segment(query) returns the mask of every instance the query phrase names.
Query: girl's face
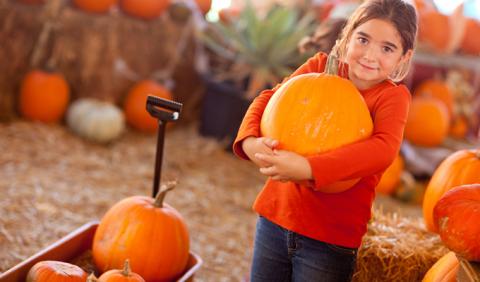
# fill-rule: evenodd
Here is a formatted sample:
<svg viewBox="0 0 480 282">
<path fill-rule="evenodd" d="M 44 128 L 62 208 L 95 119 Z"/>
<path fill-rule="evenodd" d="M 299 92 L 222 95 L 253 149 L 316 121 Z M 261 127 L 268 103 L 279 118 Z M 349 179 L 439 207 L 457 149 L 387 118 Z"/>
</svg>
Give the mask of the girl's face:
<svg viewBox="0 0 480 282">
<path fill-rule="evenodd" d="M 348 43 L 345 61 L 349 66 L 349 78 L 355 84 L 358 89 L 363 90 L 371 87 L 383 81 L 393 74 L 402 62 L 407 61 L 412 54 L 412 50 L 408 50 L 404 55 L 402 44 L 401 37 L 395 26 L 388 21 L 377 19 L 372 19 L 359 26 L 354 30 Z"/>
</svg>

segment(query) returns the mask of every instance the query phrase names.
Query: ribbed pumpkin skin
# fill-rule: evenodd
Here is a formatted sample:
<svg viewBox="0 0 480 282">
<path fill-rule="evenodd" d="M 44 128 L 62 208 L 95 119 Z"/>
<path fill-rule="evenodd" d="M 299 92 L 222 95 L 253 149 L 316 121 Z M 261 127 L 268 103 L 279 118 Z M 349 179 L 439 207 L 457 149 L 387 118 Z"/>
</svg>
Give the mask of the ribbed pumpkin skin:
<svg viewBox="0 0 480 282">
<path fill-rule="evenodd" d="M 393 163 L 389 166 L 382 176 L 381 180 L 375 188 L 376 192 L 388 195 L 393 193 L 396 187 L 399 183 L 404 167 L 404 162 L 402 157 L 399 154 L 395 159 Z"/>
<path fill-rule="evenodd" d="M 437 232 L 433 219 L 433 210 L 439 199 L 449 190 L 457 186 L 476 183 L 480 183 L 480 151 L 476 150 L 460 150 L 447 157 L 439 166 L 435 171 L 428 185 L 424 196 L 423 207 L 423 215 L 427 229 L 433 232 Z"/>
<path fill-rule="evenodd" d="M 104 13 L 108 11 L 111 7 L 117 3 L 117 0 L 73 0 L 74 4 L 79 8 L 85 11 L 96 13 Z"/>
<path fill-rule="evenodd" d="M 358 90 L 347 80 L 336 76 L 310 73 L 294 77 L 280 87 L 272 97 L 266 107 L 261 120 L 261 135 L 273 138 L 279 141 L 279 148 L 295 152 L 305 156 L 325 152 L 353 142 L 367 138 L 372 134 L 373 124 L 366 104 Z"/>
<path fill-rule="evenodd" d="M 434 221 L 443 242 L 449 249 L 455 252 L 467 260 L 476 261 L 480 261 L 480 184 L 473 184 L 456 187 L 446 192 L 434 207 Z"/>
<path fill-rule="evenodd" d="M 161 15 L 167 8 L 170 4 L 171 0 L 120 0 L 120 5 L 123 11 L 132 16 L 144 19 L 149 20 L 153 19 Z"/>
<path fill-rule="evenodd" d="M 441 144 L 448 134 L 450 121 L 448 111 L 444 103 L 437 99 L 438 98 L 418 96 L 413 98 L 410 107 L 404 133 L 406 139 L 414 144 L 427 147 L 433 147 Z"/>
<path fill-rule="evenodd" d="M 87 278 L 87 273 L 83 271 L 80 267 L 68 263 L 57 261 L 42 261 L 37 263 L 29 270 L 26 281 L 29 282 L 85 282 Z"/>
<path fill-rule="evenodd" d="M 266 107 L 261 120 L 261 134 L 279 141 L 279 149 L 292 151 L 304 156 L 322 153 L 369 137 L 373 130 L 373 125 L 368 108 L 362 96 L 351 82 L 336 75 L 310 73 L 300 75 L 292 78 L 279 88 L 271 98 Z M 327 187 L 323 192 L 337 192 L 347 189 L 356 183 L 358 179 L 335 183 L 331 190 Z"/>
<path fill-rule="evenodd" d="M 66 110 L 70 98 L 69 87 L 63 76 L 59 73 L 49 73 L 38 70 L 34 70 L 27 74 L 22 81 L 20 88 L 20 99 L 19 103 L 20 113 L 25 117 L 29 119 L 45 122 L 57 122 L 61 120 Z"/>
<path fill-rule="evenodd" d="M 153 199 L 145 196 L 134 196 L 123 200 L 112 207 L 105 215 L 101 221 L 95 234 L 93 245 L 93 257 L 96 265 L 102 272 L 112 269 L 122 269 L 125 260 L 129 259 L 131 268 L 148 282 L 157 281 L 172 281 L 180 276 L 186 268 L 189 255 L 189 236 L 187 228 L 181 215 L 174 209 L 166 204 L 161 208 L 156 208 L 153 204 Z"/>
<path fill-rule="evenodd" d="M 422 282 L 455 282 L 457 273 L 459 268 L 459 262 L 454 252 L 449 252 L 442 257 L 431 267 L 423 278 Z"/>
<path fill-rule="evenodd" d="M 124 110 L 127 123 L 139 130 L 148 133 L 152 133 L 156 132 L 158 125 L 157 119 L 151 116 L 146 109 L 146 103 L 148 95 L 151 95 L 170 100 L 172 99 L 172 94 L 165 88 L 159 84 L 151 80 L 143 80 L 134 85 L 128 94 L 124 103 Z"/>
</svg>

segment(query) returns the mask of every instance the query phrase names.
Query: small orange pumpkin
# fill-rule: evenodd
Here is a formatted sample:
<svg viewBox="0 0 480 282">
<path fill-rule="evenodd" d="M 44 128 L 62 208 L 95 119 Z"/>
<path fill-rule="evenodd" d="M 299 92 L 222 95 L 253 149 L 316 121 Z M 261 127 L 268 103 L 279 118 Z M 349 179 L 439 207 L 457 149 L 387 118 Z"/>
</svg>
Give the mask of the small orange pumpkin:
<svg viewBox="0 0 480 282">
<path fill-rule="evenodd" d="M 449 135 L 453 137 L 458 139 L 462 139 L 465 138 L 469 128 L 468 123 L 468 121 L 466 117 L 462 115 L 459 115 L 453 120 L 449 130 Z"/>
<path fill-rule="evenodd" d="M 477 21 L 469 18 L 467 21 L 465 29 L 465 33 L 460 47 L 462 51 L 468 54 L 475 55 L 480 55 L 480 22 Z"/>
<path fill-rule="evenodd" d="M 425 194 L 423 204 L 423 215 L 427 229 L 433 232 L 437 232 L 438 231 L 434 223 L 433 216 L 433 211 L 435 206 L 439 200 L 446 192 L 454 187 L 467 184 L 480 183 L 480 150 L 460 150 L 447 157 L 434 172 L 428 185 Z"/>
<path fill-rule="evenodd" d="M 123 11 L 128 14 L 132 16 L 148 20 L 151 20 L 159 16 L 167 9 L 170 4 L 171 0 L 120 0 L 120 6 Z"/>
<path fill-rule="evenodd" d="M 412 99 L 406 124 L 404 133 L 406 139 L 414 144 L 427 147 L 433 147 L 442 143 L 448 133 L 450 120 L 449 119 L 448 111 L 445 105 L 438 99 L 431 97 L 416 96 Z"/>
<path fill-rule="evenodd" d="M 165 195 L 173 186 L 158 192 L 156 199 L 144 196 L 135 196 L 124 199 L 113 206 L 103 217 L 96 231 L 93 242 L 93 256 L 96 266 L 103 272 L 108 270 L 121 268 L 128 257 L 131 266 L 145 281 L 173 281 L 181 276 L 187 266 L 189 255 L 189 237 L 188 230 L 183 218 L 178 211 L 163 202 Z"/>
<path fill-rule="evenodd" d="M 404 167 L 404 163 L 403 158 L 398 154 L 394 161 L 387 169 L 382 176 L 381 180 L 376 187 L 376 192 L 379 193 L 389 195 L 393 193 L 398 184 L 399 184 Z"/>
<path fill-rule="evenodd" d="M 148 133 L 152 133 L 156 132 L 158 125 L 158 121 L 147 112 L 146 107 L 146 103 L 148 95 L 152 95 L 170 100 L 172 100 L 172 94 L 163 86 L 151 80 L 143 80 L 134 85 L 129 92 L 124 103 L 124 110 L 127 123 L 136 129 Z"/>
<path fill-rule="evenodd" d="M 470 184 L 456 187 L 446 192 L 437 203 L 434 208 L 434 223 L 443 242 L 448 248 L 467 260 L 472 261 L 480 261 L 480 184 Z"/>
<path fill-rule="evenodd" d="M 21 115 L 29 119 L 45 122 L 57 122 L 61 120 L 66 111 L 70 97 L 69 87 L 65 79 L 62 74 L 54 72 L 46 72 L 38 70 L 34 70 L 26 74 L 22 82 L 21 81 L 19 108 Z"/>
<path fill-rule="evenodd" d="M 444 103 L 448 109 L 449 115 L 452 116 L 454 107 L 454 98 L 453 94 L 448 85 L 444 82 L 440 80 L 430 79 L 432 80 L 427 80 L 423 82 L 415 89 L 414 94 L 416 96 L 429 96 L 434 97 L 438 99 Z"/>
<path fill-rule="evenodd" d="M 28 272 L 26 282 L 53 282 L 57 281 L 68 282 L 85 282 L 87 278 L 87 273 L 79 267 L 75 265 L 63 262 L 57 261 L 40 261 L 33 266 Z"/>
<path fill-rule="evenodd" d="M 449 252 L 442 257 L 431 267 L 423 278 L 422 282 L 455 282 L 457 273 L 459 268 L 459 262 L 454 252 Z"/>
<path fill-rule="evenodd" d="M 262 136 L 270 137 L 279 141 L 279 148 L 295 152 L 304 156 L 322 153 L 369 137 L 373 130 L 373 123 L 367 106 L 362 96 L 352 82 L 337 75 L 336 64 L 330 57 L 325 72 L 320 74 L 316 73 L 303 74 L 290 79 L 281 86 L 270 99 L 263 113 L 260 127 Z M 359 179 L 354 179 L 335 183 L 327 187 L 322 187 L 322 192 L 330 192 L 334 193 L 343 191 L 353 186 Z"/>
<path fill-rule="evenodd" d="M 121 270 L 117 269 L 113 269 L 103 273 L 98 279 L 97 281 L 100 282 L 145 282 L 145 280 L 139 275 L 131 271 L 130 266 L 128 259 L 126 259 L 124 264 L 124 268 Z"/>
<path fill-rule="evenodd" d="M 117 3 L 117 0 L 73 0 L 74 4 L 79 8 L 83 10 L 88 12 L 99 13 L 104 13 L 108 11 L 111 7 Z"/>
</svg>

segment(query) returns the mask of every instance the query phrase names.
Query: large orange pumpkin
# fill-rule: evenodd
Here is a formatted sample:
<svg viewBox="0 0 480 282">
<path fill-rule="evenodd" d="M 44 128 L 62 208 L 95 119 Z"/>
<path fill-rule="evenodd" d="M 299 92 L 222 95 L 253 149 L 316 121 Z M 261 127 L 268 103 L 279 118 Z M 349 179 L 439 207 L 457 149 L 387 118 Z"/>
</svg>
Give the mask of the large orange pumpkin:
<svg viewBox="0 0 480 282">
<path fill-rule="evenodd" d="M 432 79 L 433 80 L 427 80 L 423 82 L 415 89 L 414 94 L 416 96 L 429 96 L 434 97 L 440 100 L 447 106 L 450 117 L 453 115 L 454 103 L 454 98 L 453 94 L 448 85 L 444 82 L 440 80 L 436 80 Z"/>
<path fill-rule="evenodd" d="M 74 4 L 81 9 L 90 12 L 99 13 L 103 13 L 108 11 L 112 6 L 116 4 L 117 0 L 73 0 Z"/>
<path fill-rule="evenodd" d="M 440 100 L 432 97 L 425 97 L 419 96 L 413 98 L 410 108 L 404 133 L 406 139 L 414 144 L 427 147 L 433 147 L 442 143 L 448 133 L 450 120 L 447 108 Z"/>
<path fill-rule="evenodd" d="M 145 282 L 145 280 L 139 275 L 131 271 L 130 266 L 129 260 L 125 260 L 123 269 L 113 269 L 103 273 L 98 279 L 97 282 Z"/>
<path fill-rule="evenodd" d="M 434 222 L 443 242 L 448 248 L 467 260 L 476 261 L 480 261 L 480 184 L 472 184 L 456 187 L 446 192 L 437 203 L 434 208 Z"/>
<path fill-rule="evenodd" d="M 143 132 L 152 133 L 156 132 L 158 125 L 158 120 L 150 115 L 146 109 L 147 96 L 151 95 L 171 100 L 173 95 L 163 86 L 151 80 L 143 80 L 134 85 L 128 94 L 124 103 L 124 109 L 127 123 L 133 127 Z"/>
<path fill-rule="evenodd" d="M 20 90 L 20 95 L 19 108 L 21 115 L 29 119 L 45 122 L 57 122 L 61 120 L 66 111 L 70 97 L 68 84 L 62 74 L 53 72 L 46 72 L 38 70 L 34 70 L 26 74 L 26 75 L 21 83 Z"/>
<path fill-rule="evenodd" d="M 467 21 L 465 29 L 465 33 L 460 47 L 462 51 L 468 54 L 476 55 L 480 55 L 480 22 L 477 21 L 473 19 L 467 19 Z"/>
<path fill-rule="evenodd" d="M 112 269 L 118 269 L 122 267 L 125 260 L 129 259 L 132 269 L 147 281 L 173 281 L 179 277 L 187 267 L 189 255 L 189 236 L 186 224 L 179 212 L 167 204 L 163 203 L 163 197 L 170 188 L 160 192 L 155 199 L 144 196 L 135 196 L 124 199 L 113 206 L 103 217 L 94 236 L 93 247 L 93 256 L 95 264 L 102 272 Z"/>
<path fill-rule="evenodd" d="M 363 98 L 351 81 L 337 76 L 334 64 L 329 64 L 325 73 L 320 74 L 316 73 L 303 74 L 292 78 L 282 85 L 271 98 L 264 111 L 261 121 L 261 134 L 279 141 L 279 149 L 289 150 L 305 156 L 319 154 L 369 137 L 373 130 L 373 125 L 368 108 Z M 348 189 L 356 183 L 359 179 L 354 179 L 335 183 L 328 187 L 323 187 L 322 192 L 338 192 Z"/>
<path fill-rule="evenodd" d="M 149 20 L 153 19 L 159 16 L 167 9 L 170 4 L 171 0 L 120 0 L 120 6 L 123 11 L 132 16 L 144 19 Z"/>
<path fill-rule="evenodd" d="M 444 15 L 434 10 L 425 10 L 420 13 L 419 20 L 419 41 L 427 44 L 433 50 L 440 53 L 444 52 L 448 46 L 450 36 L 449 36 L 448 32 L 450 29 L 449 19 L 447 15 Z"/>
<path fill-rule="evenodd" d="M 404 162 L 402 157 L 399 154 L 395 159 L 393 163 L 389 166 L 382 176 L 381 180 L 376 187 L 376 192 L 387 195 L 392 194 L 397 186 L 400 182 L 401 177 L 404 167 Z"/>
<path fill-rule="evenodd" d="M 423 278 L 422 282 L 453 282 L 457 281 L 456 277 L 459 267 L 459 262 L 454 252 L 449 252 L 442 257 L 431 267 Z"/>
<path fill-rule="evenodd" d="M 434 172 L 425 192 L 423 204 L 423 215 L 427 227 L 429 231 L 437 232 L 433 219 L 433 210 L 438 201 L 446 192 L 454 187 L 467 184 L 480 183 L 480 150 L 460 150 L 447 157 Z"/>
<path fill-rule="evenodd" d="M 29 282 L 85 282 L 87 278 L 87 273 L 78 266 L 63 262 L 57 261 L 40 261 L 33 266 L 28 272 L 26 281 Z"/>
</svg>

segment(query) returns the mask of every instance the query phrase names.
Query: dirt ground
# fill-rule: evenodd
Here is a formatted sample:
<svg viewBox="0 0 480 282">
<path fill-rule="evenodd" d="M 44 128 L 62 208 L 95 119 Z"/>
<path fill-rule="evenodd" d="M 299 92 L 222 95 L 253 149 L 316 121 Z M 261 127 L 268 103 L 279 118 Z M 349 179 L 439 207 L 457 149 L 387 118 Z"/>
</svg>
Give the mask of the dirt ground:
<svg viewBox="0 0 480 282">
<path fill-rule="evenodd" d="M 145 135 L 129 130 L 117 142 L 107 145 L 100 145 L 79 139 L 62 125 L 49 125 L 20 121 L 0 125 L 0 192 L 4 195 L 0 199 L 0 272 L 5 271 L 88 221 L 97 220 L 116 202 L 128 196 L 151 194 L 156 144 L 156 135 Z M 195 125 L 174 129 L 167 132 L 162 176 L 164 180 L 178 179 L 178 187 L 166 197 L 166 201 L 183 215 L 190 230 L 191 250 L 199 255 L 205 262 L 195 276 L 196 281 L 242 281 L 248 274 L 256 216 L 250 208 L 264 180 L 252 163 L 240 160 L 224 150 L 224 146 L 213 140 L 199 136 Z M 376 202 L 388 211 L 398 210 L 409 215 L 419 216 L 420 208 L 404 205 L 384 197 L 379 197 Z"/>
</svg>

